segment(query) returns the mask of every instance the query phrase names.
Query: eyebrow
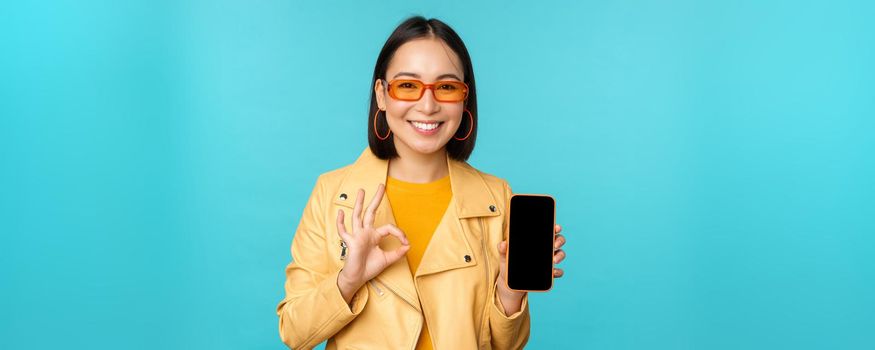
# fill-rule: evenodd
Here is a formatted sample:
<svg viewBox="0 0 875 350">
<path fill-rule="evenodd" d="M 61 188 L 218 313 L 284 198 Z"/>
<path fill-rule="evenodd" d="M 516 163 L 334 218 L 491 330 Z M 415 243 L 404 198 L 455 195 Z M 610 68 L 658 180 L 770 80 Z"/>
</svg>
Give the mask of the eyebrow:
<svg viewBox="0 0 875 350">
<path fill-rule="evenodd" d="M 409 72 L 398 72 L 393 78 L 393 79 L 398 77 L 401 76 L 410 76 L 419 79 L 422 77 L 418 74 Z M 445 78 L 453 78 L 457 80 L 462 81 L 463 80 L 456 75 L 451 73 L 447 73 L 441 75 L 436 78 L 436 80 L 441 80 Z"/>
</svg>

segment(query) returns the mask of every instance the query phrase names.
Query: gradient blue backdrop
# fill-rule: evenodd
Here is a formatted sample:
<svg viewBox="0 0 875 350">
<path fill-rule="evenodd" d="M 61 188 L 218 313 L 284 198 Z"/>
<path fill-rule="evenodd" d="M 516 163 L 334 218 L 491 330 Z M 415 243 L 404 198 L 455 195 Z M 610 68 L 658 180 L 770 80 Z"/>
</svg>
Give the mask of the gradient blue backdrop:
<svg viewBox="0 0 875 350">
<path fill-rule="evenodd" d="M 9 2 L 0 7 L 0 187 L 0 349 L 280 349 L 275 308 L 280 299 L 292 235 L 317 175 L 352 162 L 365 145 L 366 109 L 375 57 L 389 32 L 409 14 L 440 18 L 454 26 L 467 43 L 475 64 L 481 116 L 479 142 L 470 164 L 509 180 L 516 192 L 552 193 L 558 200 L 558 218 L 568 237 L 566 275 L 550 293 L 532 295 L 532 349 L 875 349 L 875 121 L 875 23 L 875 5 L 867 1 L 573 1 L 555 3 L 446 1 L 341 2 L 247 1 L 91 1 Z"/>
</svg>

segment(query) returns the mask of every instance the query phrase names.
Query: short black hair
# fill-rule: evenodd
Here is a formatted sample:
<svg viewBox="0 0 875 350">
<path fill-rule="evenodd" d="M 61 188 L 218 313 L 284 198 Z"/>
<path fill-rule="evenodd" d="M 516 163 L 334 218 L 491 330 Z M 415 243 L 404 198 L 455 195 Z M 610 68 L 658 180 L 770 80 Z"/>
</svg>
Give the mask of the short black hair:
<svg viewBox="0 0 875 350">
<path fill-rule="evenodd" d="M 442 40 L 454 51 L 461 61 L 464 79 L 469 89 L 468 96 L 465 102 L 465 107 L 470 113 L 473 120 L 473 127 L 468 138 L 462 141 L 450 138 L 446 146 L 449 157 L 461 161 L 466 161 L 473 151 L 477 134 L 477 110 L 476 87 L 472 62 L 464 42 L 453 29 L 443 22 L 437 19 L 426 19 L 421 16 L 415 16 L 407 19 L 398 25 L 386 41 L 378 56 L 374 70 L 373 78 L 370 82 L 371 95 L 367 126 L 369 147 L 379 159 L 390 159 L 399 157 L 394 145 L 394 133 L 384 140 L 380 140 L 375 134 L 373 118 L 377 117 L 376 126 L 382 135 L 388 132 L 389 127 L 384 114 L 376 115 L 378 108 L 374 84 L 378 79 L 386 80 L 386 72 L 390 61 L 397 50 L 401 45 L 416 39 L 433 37 Z M 463 121 L 456 133 L 461 138 L 467 134 L 471 122 L 465 123 L 463 114 Z"/>
</svg>

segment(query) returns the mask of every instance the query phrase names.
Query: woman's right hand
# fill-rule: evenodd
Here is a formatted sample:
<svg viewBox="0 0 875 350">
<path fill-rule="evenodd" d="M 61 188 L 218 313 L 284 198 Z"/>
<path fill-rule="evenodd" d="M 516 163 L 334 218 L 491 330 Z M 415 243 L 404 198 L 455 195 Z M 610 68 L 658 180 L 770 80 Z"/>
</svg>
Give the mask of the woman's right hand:
<svg viewBox="0 0 875 350">
<path fill-rule="evenodd" d="M 337 220 L 338 235 L 347 244 L 347 252 L 344 266 L 338 277 L 337 283 L 343 296 L 347 303 L 351 302 L 352 297 L 359 288 L 394 263 L 404 257 L 410 247 L 405 234 L 396 226 L 389 224 L 374 228 L 373 224 L 376 210 L 381 202 L 385 189 L 384 185 L 380 184 L 370 204 L 364 212 L 364 216 L 362 219 L 362 210 L 365 192 L 362 188 L 358 190 L 356 201 L 353 212 L 352 223 L 353 229 L 351 233 L 347 231 L 344 222 L 344 210 L 339 210 Z M 380 240 L 389 235 L 393 235 L 401 241 L 402 245 L 393 251 L 384 251 L 379 246 Z"/>
</svg>

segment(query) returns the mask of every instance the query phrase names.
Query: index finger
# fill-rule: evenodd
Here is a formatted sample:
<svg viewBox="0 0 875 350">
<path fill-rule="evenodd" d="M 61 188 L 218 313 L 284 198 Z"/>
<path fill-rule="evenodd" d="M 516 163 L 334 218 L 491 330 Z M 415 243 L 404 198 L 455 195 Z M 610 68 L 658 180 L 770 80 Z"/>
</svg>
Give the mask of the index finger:
<svg viewBox="0 0 875 350">
<path fill-rule="evenodd" d="M 384 237 L 388 235 L 392 235 L 399 239 L 400 242 L 404 245 L 410 245 L 409 241 L 407 238 L 405 233 L 398 227 L 391 224 L 386 224 L 377 229 L 376 232 L 382 236 L 380 237 Z"/>
</svg>

